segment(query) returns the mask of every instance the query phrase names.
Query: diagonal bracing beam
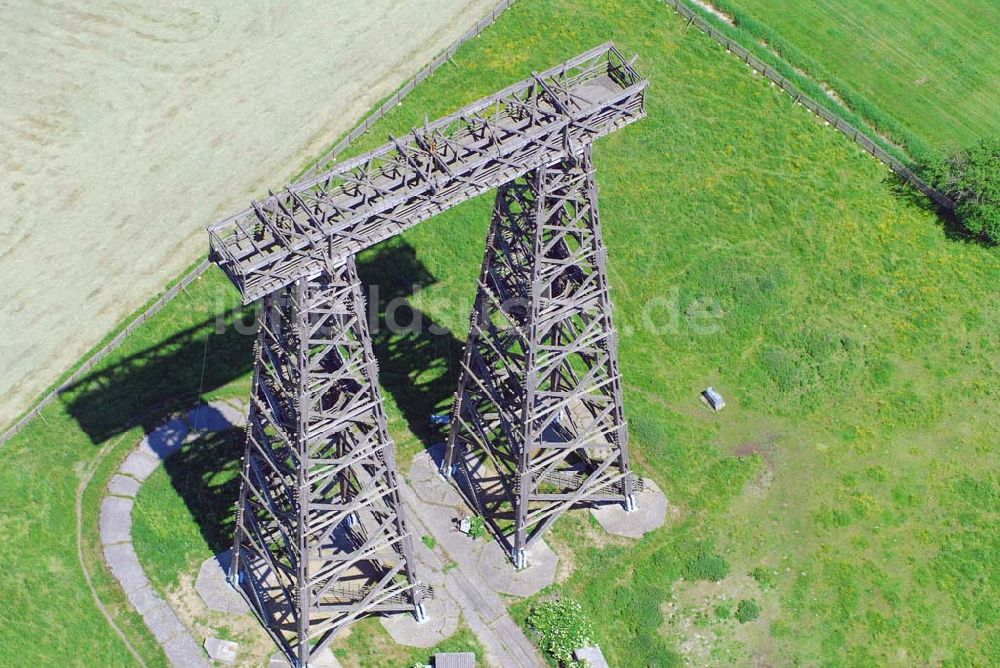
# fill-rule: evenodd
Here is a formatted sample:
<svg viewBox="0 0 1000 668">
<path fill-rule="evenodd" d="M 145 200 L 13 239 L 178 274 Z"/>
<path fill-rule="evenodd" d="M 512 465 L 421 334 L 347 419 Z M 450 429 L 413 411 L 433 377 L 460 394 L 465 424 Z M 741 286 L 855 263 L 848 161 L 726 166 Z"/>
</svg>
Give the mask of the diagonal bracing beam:
<svg viewBox="0 0 1000 668">
<path fill-rule="evenodd" d="M 618 501 L 631 510 L 636 481 L 630 471 L 617 351 L 617 335 L 612 322 L 605 250 L 598 216 L 596 187 L 589 146 L 576 155 L 535 171 L 499 189 L 463 362 L 442 473 L 455 476 L 460 488 L 519 566 L 524 566 L 524 553 L 566 509 L 582 504 Z"/>
<path fill-rule="evenodd" d="M 298 666 L 305 666 L 346 626 L 365 614 L 407 612 L 423 617 L 422 603 L 429 590 L 416 579 L 412 542 L 403 513 L 394 447 L 388 434 L 354 258 L 316 278 L 300 280 L 267 298 L 255 351 L 256 361 L 231 575 L 270 634 Z"/>
</svg>

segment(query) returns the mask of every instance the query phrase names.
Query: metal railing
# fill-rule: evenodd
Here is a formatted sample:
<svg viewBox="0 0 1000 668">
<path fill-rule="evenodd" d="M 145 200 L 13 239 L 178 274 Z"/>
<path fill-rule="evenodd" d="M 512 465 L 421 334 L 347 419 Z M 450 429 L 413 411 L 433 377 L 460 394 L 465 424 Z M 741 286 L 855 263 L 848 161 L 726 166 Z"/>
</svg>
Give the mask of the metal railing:
<svg viewBox="0 0 1000 668">
<path fill-rule="evenodd" d="M 782 88 L 800 104 L 819 116 L 853 140 L 865 150 L 888 166 L 901 178 L 930 198 L 941 207 L 947 210 L 954 210 L 955 203 L 943 193 L 929 185 L 899 160 L 890 154 L 863 132 L 826 107 L 807 95 L 767 63 L 759 59 L 738 43 L 731 39 L 722 31 L 714 26 L 682 0 L 663 0 L 666 4 L 672 7 L 692 24 L 721 44 L 729 51 L 737 56 L 752 68 Z"/>
</svg>

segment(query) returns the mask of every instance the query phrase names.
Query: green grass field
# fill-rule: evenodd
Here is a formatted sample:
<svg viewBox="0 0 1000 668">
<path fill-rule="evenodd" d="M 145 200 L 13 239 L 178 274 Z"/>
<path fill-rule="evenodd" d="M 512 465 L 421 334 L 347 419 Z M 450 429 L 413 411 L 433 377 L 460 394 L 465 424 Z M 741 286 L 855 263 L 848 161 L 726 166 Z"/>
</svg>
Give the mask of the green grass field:
<svg viewBox="0 0 1000 668">
<path fill-rule="evenodd" d="M 762 0 L 720 0 L 714 4 L 742 20 L 758 21 L 770 30 L 760 35 L 786 51 L 786 58 L 849 97 L 853 91 L 870 101 L 876 109 L 858 109 L 878 124 L 886 113 L 933 147 L 944 149 L 970 145 L 981 138 L 1000 134 L 1000 24 L 1000 5 L 990 0 L 898 0 L 894 2 L 868 2 L 856 0 L 806 0 L 797 2 Z"/>
<path fill-rule="evenodd" d="M 920 200 L 901 190 L 884 167 L 800 108 L 657 1 L 522 1 L 411 96 L 356 147 L 358 151 L 431 118 L 608 39 L 641 56 L 637 66 L 650 78 L 648 119 L 602 140 L 595 150 L 634 462 L 669 495 L 674 510 L 666 526 L 636 543 L 608 539 L 582 514 L 565 518 L 549 538 L 574 570 L 555 590 L 576 597 L 598 623 L 599 641 L 613 666 L 659 666 L 677 663 L 847 665 L 1000 664 L 999 461 L 995 435 L 1000 427 L 1000 337 L 995 293 L 1000 274 L 999 252 L 957 239 Z M 144 430 L 199 396 L 233 396 L 247 392 L 251 341 L 231 327 L 236 297 L 219 272 L 211 271 L 151 320 L 87 380 L 0 451 L 0 522 L 6 539 L 0 567 L 0 664 L 126 665 L 131 658 L 91 600 L 77 553 L 77 497 L 81 515 L 81 553 L 98 594 L 150 666 L 165 660 L 102 567 L 96 540 L 97 507 L 105 482 Z M 405 295 L 426 319 L 454 332 L 446 336 L 376 334 L 375 343 L 401 463 L 440 434 L 427 432 L 426 415 L 450 401 L 492 202 L 487 195 L 450 211 L 360 258 L 362 277 L 380 285 L 380 303 Z M 201 559 L 225 529 L 225 516 L 205 514 L 167 471 L 150 482 L 158 514 L 140 515 L 136 536 L 160 545 L 162 556 L 144 557 L 155 583 L 169 588 L 175 571 Z M 698 392 L 711 383 L 730 401 L 726 411 L 714 415 L 699 405 Z M 762 616 L 744 625 L 732 618 L 739 600 L 757 600 Z M 705 564 L 722 564 L 726 577 L 707 582 Z M 352 635 L 357 652 L 367 631 Z M 216 333 L 218 314 L 231 325 Z M 522 619 L 532 602 L 514 608 Z"/>
</svg>

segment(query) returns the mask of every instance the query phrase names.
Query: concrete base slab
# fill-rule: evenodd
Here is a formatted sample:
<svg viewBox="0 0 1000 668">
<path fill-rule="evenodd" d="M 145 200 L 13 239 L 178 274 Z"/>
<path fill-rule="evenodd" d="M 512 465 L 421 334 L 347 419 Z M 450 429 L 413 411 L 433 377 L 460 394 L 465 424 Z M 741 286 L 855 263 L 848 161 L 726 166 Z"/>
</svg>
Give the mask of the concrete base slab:
<svg viewBox="0 0 1000 668">
<path fill-rule="evenodd" d="M 435 589 L 435 597 L 424 602 L 426 617 L 423 622 L 417 622 L 413 614 L 397 614 L 381 617 L 379 621 L 396 643 L 412 647 L 429 648 L 443 641 L 456 632 L 458 624 L 459 612 L 457 604 L 443 588 Z"/>
<path fill-rule="evenodd" d="M 325 648 L 310 664 L 310 668 L 342 668 L 341 664 L 329 648 Z M 266 668 L 291 668 L 291 665 L 283 654 L 279 652 L 271 656 Z"/>
<path fill-rule="evenodd" d="M 420 453 L 414 457 L 408 477 L 412 487 L 419 498 L 426 503 L 454 508 L 458 512 L 465 508 L 464 501 L 454 486 L 439 473 L 439 469 L 444 453 L 444 443 L 432 446 L 428 451 Z"/>
<path fill-rule="evenodd" d="M 204 647 L 210 658 L 216 661 L 228 664 L 234 663 L 237 657 L 239 647 L 237 643 L 212 637 L 208 637 L 204 643 Z"/>
<path fill-rule="evenodd" d="M 181 419 L 175 418 L 167 421 L 157 427 L 144 437 L 139 446 L 138 451 L 151 456 L 158 460 L 162 460 L 177 452 L 183 444 L 189 430 L 186 423 Z"/>
<path fill-rule="evenodd" d="M 493 590 L 521 597 L 531 596 L 554 582 L 559 556 L 543 541 L 539 541 L 526 552 L 528 567 L 516 569 L 508 556 L 497 542 L 492 541 L 483 549 L 476 568 L 481 576 Z"/>
<path fill-rule="evenodd" d="M 214 557 L 205 560 L 201 565 L 195 584 L 195 588 L 209 609 L 216 611 L 234 614 L 244 614 L 250 612 L 249 607 L 239 592 L 230 585 L 226 578 L 231 560 L 231 551 L 227 550 L 218 554 Z"/>
<path fill-rule="evenodd" d="M 643 478 L 644 490 L 635 496 L 636 508 L 630 512 L 626 512 L 621 504 L 607 504 L 592 508 L 590 512 L 608 533 L 631 538 L 639 538 L 663 525 L 666 519 L 668 500 L 652 479 Z"/>
</svg>

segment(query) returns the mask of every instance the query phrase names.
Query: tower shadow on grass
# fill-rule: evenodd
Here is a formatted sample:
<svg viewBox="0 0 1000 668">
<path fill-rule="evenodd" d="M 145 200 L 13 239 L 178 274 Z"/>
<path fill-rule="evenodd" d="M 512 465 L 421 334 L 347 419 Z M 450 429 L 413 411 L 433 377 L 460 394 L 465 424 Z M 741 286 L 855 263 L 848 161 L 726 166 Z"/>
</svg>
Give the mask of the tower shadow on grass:
<svg viewBox="0 0 1000 668">
<path fill-rule="evenodd" d="M 429 316 L 412 305 L 408 300 L 418 289 L 433 284 L 436 280 L 419 260 L 413 247 L 403 242 L 379 245 L 359 262 L 359 274 L 365 286 L 369 307 L 373 345 L 380 368 L 380 384 L 394 399 L 410 429 L 426 448 L 443 440 L 447 432 L 430 424 L 430 415 L 437 413 L 449 413 L 457 383 L 463 343 Z M 377 313 L 377 321 L 373 322 L 372 313 Z"/>
<path fill-rule="evenodd" d="M 204 540 L 215 555 L 232 547 L 234 524 L 234 506 L 239 494 L 239 470 L 245 442 L 243 429 L 236 428 L 221 432 L 203 434 L 165 461 L 164 466 L 174 489 L 184 502 L 198 526 Z"/>
<path fill-rule="evenodd" d="M 249 321 L 249 309 L 238 309 L 225 316 L 223 331 L 219 332 L 219 322 L 213 317 L 182 330 L 148 348 L 130 355 L 112 364 L 101 365 L 97 370 L 85 376 L 64 391 L 63 398 L 69 411 L 94 444 L 99 444 L 138 425 L 148 431 L 160 423 L 170 412 L 189 408 L 200 399 L 199 394 L 207 394 L 252 371 L 253 328 L 234 324 L 237 318 Z"/>
<path fill-rule="evenodd" d="M 252 372 L 254 333 L 245 323 L 250 322 L 250 307 L 225 313 L 221 332 L 215 316 L 175 333 L 152 346 L 111 363 L 107 363 L 82 378 L 62 395 L 66 407 L 95 445 L 140 425 L 148 433 L 173 413 L 190 409 L 205 395 Z M 450 411 L 463 344 L 408 302 L 416 286 L 428 286 L 436 280 L 417 258 L 415 250 L 405 242 L 393 241 L 375 248 L 359 258 L 359 271 L 364 285 L 373 345 L 380 369 L 380 384 L 396 403 L 408 425 L 426 447 L 443 440 L 444 432 L 429 423 L 431 413 Z M 202 436 L 164 462 L 173 487 L 187 505 L 207 544 L 217 552 L 231 547 L 234 505 L 238 496 L 238 463 L 243 453 L 245 434 L 241 428 Z"/>
</svg>

